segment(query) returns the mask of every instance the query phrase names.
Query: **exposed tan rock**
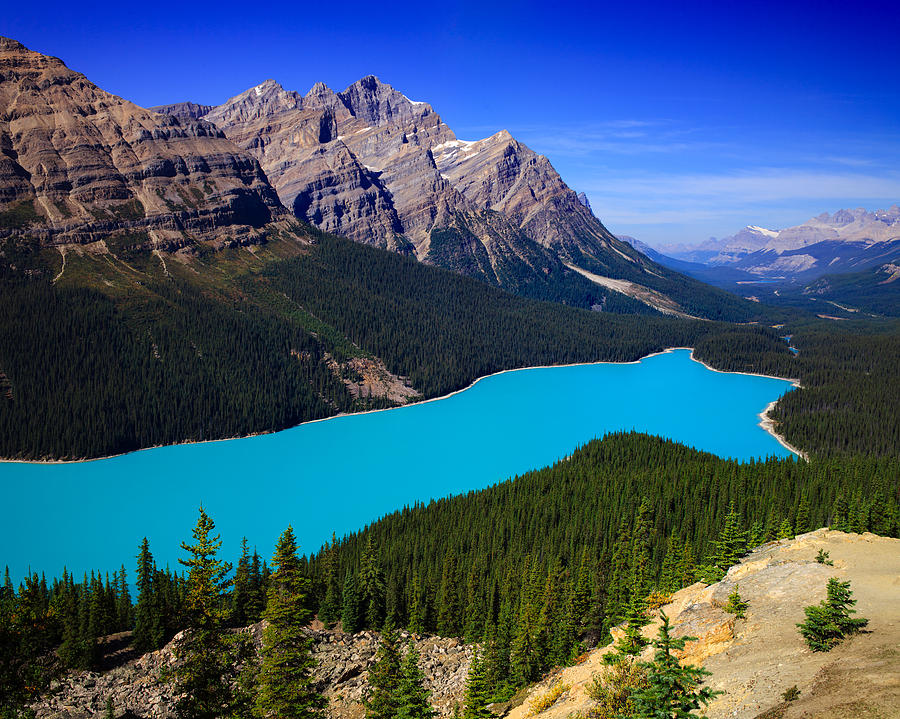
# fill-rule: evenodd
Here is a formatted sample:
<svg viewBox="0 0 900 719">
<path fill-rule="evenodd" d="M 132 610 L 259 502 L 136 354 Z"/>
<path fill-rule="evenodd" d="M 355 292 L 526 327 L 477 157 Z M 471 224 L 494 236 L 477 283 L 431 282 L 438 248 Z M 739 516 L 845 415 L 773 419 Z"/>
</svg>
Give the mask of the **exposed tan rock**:
<svg viewBox="0 0 900 719">
<path fill-rule="evenodd" d="M 898 717 L 900 704 L 900 540 L 867 534 L 857 535 L 821 529 L 799 537 L 763 545 L 730 570 L 722 582 L 709 586 L 698 583 L 676 593 L 663 609 L 671 619 L 675 635 L 698 637 L 686 646 L 682 662 L 700 664 L 713 673 L 707 684 L 725 693 L 708 706 L 708 719 L 752 719 L 765 717 L 803 718 Z M 809 651 L 795 625 L 805 619 L 803 608 L 824 599 L 827 580 L 833 576 L 850 581 L 859 615 L 869 619 L 868 632 L 849 638 L 827 654 Z M 584 692 L 593 675 L 603 670 L 602 658 L 608 647 L 592 651 L 582 665 L 568 668 L 533 687 L 529 697 L 537 696 L 559 679 L 572 686 L 564 697 L 540 716 L 547 719 L 566 719 L 573 712 L 587 712 L 592 704 Z M 736 584 L 749 606 L 745 619 L 737 620 L 722 610 Z M 798 700 L 785 705 L 780 694 L 795 684 L 802 691 Z M 829 552 L 835 566 L 816 563 L 815 558 L 819 548 Z M 525 719 L 528 702 L 510 712 L 510 719 Z M 643 633 L 652 638 L 660 624 L 657 618 Z"/>
</svg>

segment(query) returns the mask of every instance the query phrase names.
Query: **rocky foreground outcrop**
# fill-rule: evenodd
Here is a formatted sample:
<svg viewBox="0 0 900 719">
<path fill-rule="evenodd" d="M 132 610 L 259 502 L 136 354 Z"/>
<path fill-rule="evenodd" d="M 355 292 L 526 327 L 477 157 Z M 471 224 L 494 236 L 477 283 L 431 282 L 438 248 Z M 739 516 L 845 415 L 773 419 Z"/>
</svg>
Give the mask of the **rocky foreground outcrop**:
<svg viewBox="0 0 900 719">
<path fill-rule="evenodd" d="M 707 685 L 724 692 L 707 709 L 709 719 L 758 719 L 900 717 L 900 540 L 867 534 L 857 535 L 822 529 L 791 539 L 761 546 L 728 572 L 721 582 L 709 586 L 699 583 L 678 592 L 663 609 L 672 620 L 675 635 L 698 637 L 686 646 L 683 661 L 700 665 L 712 672 Z M 867 632 L 848 639 L 829 653 L 814 653 L 806 646 L 795 625 L 806 618 L 802 608 L 825 599 L 825 586 L 830 576 L 850 581 L 859 615 L 869 619 Z M 512 710 L 509 719 L 523 719 L 530 714 L 530 702 L 559 680 L 570 686 L 555 704 L 540 714 L 541 719 L 565 719 L 592 706 L 584 690 L 594 675 L 604 670 L 602 658 L 609 648 L 592 651 L 584 663 L 558 672 L 535 687 L 524 704 Z M 722 610 L 736 584 L 749 606 L 745 619 L 737 619 Z M 780 694 L 794 685 L 801 691 L 799 699 L 786 704 Z M 818 550 L 829 551 L 833 567 L 814 561 Z M 645 629 L 645 636 L 654 636 L 659 625 L 658 619 Z"/>
<path fill-rule="evenodd" d="M 663 609 L 672 620 L 675 635 L 698 637 L 686 646 L 683 659 L 713 672 L 708 685 L 723 692 L 708 708 L 708 719 L 891 718 L 900 714 L 900 540 L 821 529 L 792 539 L 769 543 L 751 553 L 715 585 L 695 584 L 675 594 Z M 109 696 L 118 714 L 163 719 L 174 716 L 172 688 L 163 679 L 175 662 L 170 645 L 105 673 L 72 673 L 34 708 L 37 718 L 81 719 L 101 713 Z M 329 716 L 338 719 L 359 719 L 364 713 L 361 703 L 366 686 L 366 673 L 377 651 L 378 635 L 369 631 L 354 635 L 314 630 L 317 681 L 329 700 Z M 870 619 L 866 632 L 848 639 L 829 653 L 815 653 L 807 648 L 795 625 L 805 619 L 803 607 L 823 600 L 827 581 L 832 576 L 850 581 L 860 616 Z M 454 703 L 462 700 L 473 648 L 453 638 L 414 637 L 433 702 L 442 717 L 451 714 Z M 533 717 L 532 701 L 560 681 L 568 686 L 557 701 L 538 715 L 543 719 L 568 719 L 588 714 L 592 703 L 584 691 L 594 675 L 604 670 L 603 658 L 608 646 L 590 652 L 582 663 L 553 673 L 533 687 L 523 702 L 509 710 L 510 719 Z M 735 586 L 750 606 L 743 620 L 722 610 Z M 800 690 L 799 699 L 786 704 L 780 694 L 794 685 Z M 814 561 L 819 549 L 829 552 L 833 567 Z M 259 643 L 261 624 L 246 629 Z M 648 638 L 656 634 L 658 619 L 644 630 Z"/>
<path fill-rule="evenodd" d="M 166 678 L 176 663 L 171 643 L 161 650 L 149 653 L 104 673 L 74 672 L 59 682 L 54 682 L 51 693 L 32 707 L 38 719 L 81 719 L 105 713 L 107 698 L 112 699 L 116 716 L 167 719 L 174 717 L 174 693 Z M 328 700 L 328 716 L 337 719 L 356 719 L 364 714 L 362 705 L 368 668 L 374 660 L 379 641 L 379 635 L 370 631 L 356 634 L 320 630 L 312 632 L 315 641 L 314 656 L 317 662 L 315 677 Z M 401 631 L 400 636 L 403 644 L 412 639 L 421 656 L 420 662 L 433 703 L 441 716 L 449 716 L 455 703 L 463 700 L 464 688 L 473 649 L 456 638 L 417 637 Z M 261 639 L 262 624 L 257 624 L 242 630 L 252 635 L 258 647 Z"/>
</svg>

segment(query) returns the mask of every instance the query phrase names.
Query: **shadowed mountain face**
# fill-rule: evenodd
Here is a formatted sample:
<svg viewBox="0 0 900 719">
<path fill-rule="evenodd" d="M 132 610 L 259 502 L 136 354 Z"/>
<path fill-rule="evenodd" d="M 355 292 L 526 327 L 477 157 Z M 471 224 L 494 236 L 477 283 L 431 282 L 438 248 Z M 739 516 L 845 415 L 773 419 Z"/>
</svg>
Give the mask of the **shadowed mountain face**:
<svg viewBox="0 0 900 719">
<path fill-rule="evenodd" d="M 89 243 L 110 238 L 111 233 L 127 233 L 131 245 L 157 249 L 175 249 L 193 241 L 217 244 L 253 242 L 260 227 L 285 213 L 255 158 L 235 146 L 221 131 L 206 121 L 155 114 L 100 89 L 82 75 L 67 68 L 62 61 L 29 50 L 15 41 L 0 37 L 0 234 L 27 234 L 47 244 Z M 199 115 L 203 108 L 193 107 L 185 110 Z"/>
<path fill-rule="evenodd" d="M 256 156 L 283 202 L 298 217 L 322 229 L 367 244 L 416 256 L 420 260 L 475 277 L 517 293 L 597 308 L 710 316 L 703 307 L 736 302 L 653 262 L 611 234 L 561 178 L 546 158 L 519 142 L 504 130 L 480 141 L 460 141 L 428 103 L 414 101 L 370 75 L 337 93 L 318 82 L 304 97 L 269 80 L 234 97 L 203 115 L 239 146 Z M 181 116 L 193 116 L 197 106 L 185 103 L 155 109 Z M 737 310 L 742 320 L 747 310 Z"/>
</svg>

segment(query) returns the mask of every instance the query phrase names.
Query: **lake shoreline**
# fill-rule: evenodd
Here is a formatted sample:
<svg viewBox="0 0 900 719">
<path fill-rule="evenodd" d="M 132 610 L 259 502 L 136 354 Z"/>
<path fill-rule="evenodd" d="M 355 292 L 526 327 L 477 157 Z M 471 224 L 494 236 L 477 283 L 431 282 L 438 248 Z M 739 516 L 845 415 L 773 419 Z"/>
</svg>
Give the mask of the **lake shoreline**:
<svg viewBox="0 0 900 719">
<path fill-rule="evenodd" d="M 112 459 L 140 452 L 168 447 L 223 442 L 274 434 L 310 424 L 332 420 L 343 417 L 357 416 L 401 409 L 444 400 L 471 389 L 480 381 L 508 373 L 530 370 L 602 365 L 627 365 L 640 364 L 643 360 L 681 350 L 689 350 L 691 360 L 714 372 L 726 374 L 734 374 L 781 380 L 792 383 L 795 388 L 802 387 L 797 379 L 754 373 L 720 370 L 713 367 L 695 357 L 695 349 L 691 347 L 671 347 L 642 356 L 634 361 L 617 362 L 605 360 L 570 364 L 541 365 L 506 369 L 478 377 L 465 387 L 441 396 L 397 406 L 356 412 L 346 412 L 303 422 L 279 430 L 258 432 L 207 440 L 194 440 L 144 447 L 115 454 L 97 457 L 74 459 L 44 459 L 32 460 L 0 458 L 0 463 L 40 465 L 81 464 Z M 808 457 L 805 453 L 789 445 L 784 438 L 775 431 L 775 422 L 768 417 L 768 413 L 779 400 L 774 400 L 758 415 L 760 419 L 758 425 L 774 438 L 784 448 L 807 461 Z"/>
</svg>

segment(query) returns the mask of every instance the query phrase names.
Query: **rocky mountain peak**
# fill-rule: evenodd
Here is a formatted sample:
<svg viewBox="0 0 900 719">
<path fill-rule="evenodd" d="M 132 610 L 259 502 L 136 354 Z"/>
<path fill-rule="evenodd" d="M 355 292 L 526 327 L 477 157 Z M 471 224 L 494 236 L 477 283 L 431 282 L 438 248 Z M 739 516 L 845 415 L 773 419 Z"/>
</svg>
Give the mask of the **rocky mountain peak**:
<svg viewBox="0 0 900 719">
<path fill-rule="evenodd" d="M 229 99 L 222 105 L 215 108 L 207 115 L 207 119 L 221 127 L 237 122 L 241 122 L 263 117 L 275 115 L 292 110 L 300 109 L 303 104 L 303 98 L 298 92 L 285 90 L 279 83 L 272 79 L 268 79 L 263 82 L 246 90 L 238 95 Z"/>
<path fill-rule="evenodd" d="M 388 84 L 384 83 L 373 75 L 369 75 L 352 84 L 338 96 L 355 117 L 374 126 L 405 123 L 417 117 L 428 114 L 431 110 L 427 103 L 414 102 Z"/>
<path fill-rule="evenodd" d="M 9 51 L 13 50 L 20 51 L 25 51 L 28 49 L 17 41 L 11 38 L 0 36 L 0 51 Z"/>
</svg>

